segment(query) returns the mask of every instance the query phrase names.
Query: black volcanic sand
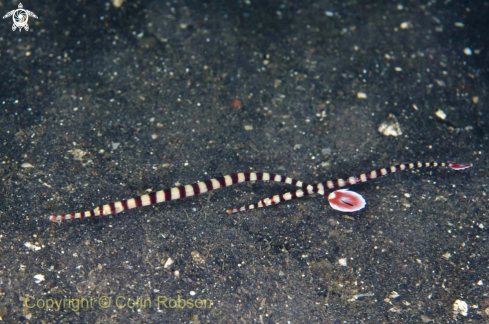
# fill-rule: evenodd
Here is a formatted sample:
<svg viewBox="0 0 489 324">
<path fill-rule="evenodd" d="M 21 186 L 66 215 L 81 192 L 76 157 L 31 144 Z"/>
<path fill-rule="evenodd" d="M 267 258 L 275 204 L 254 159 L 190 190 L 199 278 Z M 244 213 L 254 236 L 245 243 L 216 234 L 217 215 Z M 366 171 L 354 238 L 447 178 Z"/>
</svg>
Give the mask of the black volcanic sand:
<svg viewBox="0 0 489 324">
<path fill-rule="evenodd" d="M 12 31 L 12 18 L 2 20 L 0 87 L 0 318 L 4 323 L 257 323 L 486 323 L 489 319 L 488 146 L 488 81 L 489 61 L 487 41 L 489 1 L 442 2 L 342 1 L 176 1 L 126 2 L 118 9 L 111 2 L 29 1 L 23 7 L 39 16 L 28 20 L 30 31 Z M 48 215 L 85 211 L 103 204 L 158 190 L 240 171 L 266 171 L 294 177 L 312 183 L 350 176 L 403 162 L 453 161 L 475 163 L 471 169 L 456 172 L 445 168 L 403 172 L 351 187 L 367 199 L 366 209 L 349 215 L 331 209 L 325 197 L 309 197 L 230 216 L 223 211 L 294 189 L 288 185 L 264 182 L 242 184 L 183 200 L 130 210 L 118 215 L 57 223 L 48 222 Z M 16 9 L 18 3 L 3 2 L 2 13 Z M 377 130 L 384 122 L 395 136 L 387 136 Z"/>
</svg>

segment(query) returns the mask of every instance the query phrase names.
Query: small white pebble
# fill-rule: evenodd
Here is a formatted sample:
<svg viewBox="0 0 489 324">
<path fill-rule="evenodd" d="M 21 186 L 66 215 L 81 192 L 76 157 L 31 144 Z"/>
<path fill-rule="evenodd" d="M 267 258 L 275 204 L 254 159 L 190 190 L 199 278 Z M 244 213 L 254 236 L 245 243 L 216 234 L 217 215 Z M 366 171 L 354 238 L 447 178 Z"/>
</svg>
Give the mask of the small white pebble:
<svg viewBox="0 0 489 324">
<path fill-rule="evenodd" d="M 443 110 L 439 109 L 440 110 L 436 111 L 435 115 L 439 118 L 443 120 L 445 120 L 447 116 L 445 112 Z"/>
<path fill-rule="evenodd" d="M 38 274 L 33 277 L 34 278 L 36 283 L 39 283 L 45 280 L 45 276 L 41 274 Z"/>
<path fill-rule="evenodd" d="M 343 266 L 347 266 L 347 260 L 346 258 L 342 258 L 338 260 L 339 265 Z"/>
<path fill-rule="evenodd" d="M 111 148 L 112 150 L 116 150 L 120 145 L 120 143 L 114 142 L 111 143 Z"/>
<path fill-rule="evenodd" d="M 473 53 L 471 48 L 467 47 L 463 49 L 464 54 L 468 56 L 471 56 Z"/>
<path fill-rule="evenodd" d="M 446 260 L 450 259 L 452 255 L 450 254 L 452 253 L 447 252 L 443 254 L 442 257 L 446 259 Z"/>
<path fill-rule="evenodd" d="M 324 148 L 321 150 L 321 152 L 324 156 L 325 155 L 330 155 L 332 153 L 332 149 L 328 147 Z"/>
<path fill-rule="evenodd" d="M 250 131 L 253 130 L 253 126 L 251 125 L 245 125 L 244 128 L 246 131 Z"/>
<path fill-rule="evenodd" d="M 120 8 L 125 0 L 111 0 L 112 3 L 115 8 Z"/>
<path fill-rule="evenodd" d="M 435 83 L 436 82 L 438 86 L 442 87 L 446 87 L 446 85 L 445 81 L 439 79 L 435 79 Z"/>
<path fill-rule="evenodd" d="M 388 119 L 379 126 L 378 131 L 384 135 L 387 136 L 392 136 L 396 137 L 397 136 L 402 135 L 402 131 L 396 117 L 392 114 L 389 114 Z"/>
<path fill-rule="evenodd" d="M 460 314 L 460 315 L 464 316 L 468 316 L 468 312 L 469 308 L 467 303 L 464 301 L 460 300 L 456 300 L 453 305 L 453 309 L 454 317 L 455 317 Z"/>
<path fill-rule="evenodd" d="M 361 99 L 365 99 L 367 98 L 367 94 L 363 92 L 358 92 L 357 94 L 357 98 Z"/>
<path fill-rule="evenodd" d="M 466 25 L 462 22 L 455 22 L 454 25 L 457 27 L 462 28 Z"/>
<path fill-rule="evenodd" d="M 158 135 L 156 134 L 152 134 L 151 137 L 153 140 L 157 139 L 158 137 Z"/>
<path fill-rule="evenodd" d="M 381 133 L 386 136 L 391 136 L 396 137 L 403 133 L 401 132 L 399 132 L 397 127 L 395 126 L 397 125 L 391 125 L 384 123 L 383 123 L 379 126 L 378 131 Z"/>
<path fill-rule="evenodd" d="M 192 296 L 195 296 L 196 294 L 196 292 L 195 291 L 191 291 L 188 293 Z"/>
<path fill-rule="evenodd" d="M 403 22 L 400 24 L 400 28 L 403 29 L 407 29 L 412 27 L 410 22 Z"/>
<path fill-rule="evenodd" d="M 27 243 L 24 243 L 24 246 L 30 250 L 35 251 L 37 251 L 41 249 L 42 248 L 29 242 L 25 242 Z"/>
<path fill-rule="evenodd" d="M 28 163 L 22 163 L 21 166 L 23 168 L 33 168 L 34 166 L 32 164 Z"/>
<path fill-rule="evenodd" d="M 410 198 L 411 197 L 409 193 L 405 193 L 404 196 L 408 198 Z"/>
<path fill-rule="evenodd" d="M 171 258 L 168 258 L 164 265 L 164 267 L 165 269 L 170 267 L 174 262 L 175 261 Z"/>
</svg>

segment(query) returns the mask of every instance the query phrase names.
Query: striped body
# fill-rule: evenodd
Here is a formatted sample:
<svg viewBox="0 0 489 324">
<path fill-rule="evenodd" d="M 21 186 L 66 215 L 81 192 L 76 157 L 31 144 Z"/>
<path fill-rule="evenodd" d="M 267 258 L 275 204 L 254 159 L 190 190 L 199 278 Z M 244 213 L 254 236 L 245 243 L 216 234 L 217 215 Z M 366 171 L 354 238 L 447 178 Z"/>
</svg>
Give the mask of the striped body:
<svg viewBox="0 0 489 324">
<path fill-rule="evenodd" d="M 252 181 L 267 181 L 280 182 L 293 185 L 300 188 L 294 192 L 290 192 L 263 199 L 254 204 L 231 210 L 227 210 L 227 213 L 234 213 L 251 209 L 259 208 L 277 204 L 281 202 L 297 198 L 316 193 L 324 196 L 328 195 L 328 199 L 333 208 L 344 211 L 347 209 L 337 208 L 338 202 L 334 192 L 326 194 L 325 190 L 339 188 L 363 182 L 383 176 L 398 171 L 428 167 L 449 167 L 455 170 L 459 170 L 471 167 L 473 164 L 460 164 L 453 162 L 445 162 L 439 163 L 435 162 L 425 163 L 416 163 L 402 164 L 372 171 L 368 173 L 343 179 L 339 179 L 311 185 L 295 179 L 271 173 L 251 172 L 236 173 L 192 184 L 154 192 L 133 198 L 99 206 L 89 211 L 70 214 L 49 216 L 50 221 L 58 221 L 72 219 L 111 215 L 130 209 L 159 203 L 197 195 L 217 189 L 227 187 L 238 183 Z M 352 192 L 349 193 L 342 191 L 341 195 L 349 197 L 362 198 L 359 194 Z M 339 200 L 341 202 L 349 205 L 350 203 Z M 365 205 L 364 201 L 360 208 Z"/>
<path fill-rule="evenodd" d="M 253 172 L 243 172 L 224 176 L 192 184 L 154 192 L 140 196 L 134 198 L 111 203 L 99 206 L 89 211 L 63 215 L 55 215 L 48 217 L 52 221 L 59 221 L 64 220 L 116 214 L 129 209 L 156 204 L 167 201 L 189 197 L 205 193 L 213 190 L 230 186 L 238 183 L 252 181 L 267 181 L 280 182 L 293 185 L 301 188 L 313 194 L 314 187 L 295 179 L 271 173 Z"/>
<path fill-rule="evenodd" d="M 346 179 L 337 179 L 313 185 L 313 190 L 305 190 L 300 189 L 294 192 L 290 192 L 268 198 L 264 198 L 257 203 L 230 210 L 226 210 L 229 214 L 273 205 L 296 198 L 302 197 L 312 193 L 316 193 L 330 196 L 331 194 L 325 192 L 325 190 L 339 188 L 364 182 L 399 171 L 413 169 L 417 169 L 425 167 L 449 167 L 455 170 L 460 170 L 471 167 L 473 164 L 460 164 L 453 162 L 443 162 L 439 163 L 435 162 L 430 162 L 424 163 L 419 162 L 415 163 L 401 164 L 385 168 L 374 170 L 368 173 L 350 177 Z"/>
</svg>

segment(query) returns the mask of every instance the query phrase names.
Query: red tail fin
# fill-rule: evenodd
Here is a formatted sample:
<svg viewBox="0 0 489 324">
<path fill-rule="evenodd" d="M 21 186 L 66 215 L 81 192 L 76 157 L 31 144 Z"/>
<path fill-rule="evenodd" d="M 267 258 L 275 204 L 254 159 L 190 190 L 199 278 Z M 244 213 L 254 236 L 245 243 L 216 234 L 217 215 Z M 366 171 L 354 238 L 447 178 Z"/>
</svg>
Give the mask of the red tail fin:
<svg viewBox="0 0 489 324">
<path fill-rule="evenodd" d="M 474 165 L 471 163 L 465 164 L 461 164 L 454 162 L 449 162 L 447 163 L 449 167 L 455 170 L 461 170 L 472 167 Z"/>
</svg>

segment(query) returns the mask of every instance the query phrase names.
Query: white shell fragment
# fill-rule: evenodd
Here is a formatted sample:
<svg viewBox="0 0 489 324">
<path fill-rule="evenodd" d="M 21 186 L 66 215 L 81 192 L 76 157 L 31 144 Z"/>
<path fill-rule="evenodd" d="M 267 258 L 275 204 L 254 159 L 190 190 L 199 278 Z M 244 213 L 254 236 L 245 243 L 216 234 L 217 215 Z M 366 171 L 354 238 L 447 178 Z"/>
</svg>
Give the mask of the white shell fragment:
<svg viewBox="0 0 489 324">
<path fill-rule="evenodd" d="M 41 249 L 41 247 L 36 245 L 29 242 L 25 242 L 27 243 L 24 243 L 24 246 L 30 250 L 35 251 L 37 251 Z"/>
<path fill-rule="evenodd" d="M 120 8 L 124 2 L 126 0 L 111 0 L 112 3 L 115 8 Z"/>
<path fill-rule="evenodd" d="M 361 99 L 365 99 L 367 98 L 367 94 L 363 92 L 358 92 L 357 94 L 357 98 Z"/>
<path fill-rule="evenodd" d="M 396 117 L 392 114 L 389 114 L 387 121 L 384 122 L 379 126 L 378 131 L 381 133 L 386 136 L 392 136 L 396 137 L 397 136 L 402 135 L 402 132 L 399 124 Z"/>
<path fill-rule="evenodd" d="M 31 168 L 35 167 L 31 164 L 26 162 L 27 163 L 22 163 L 21 166 L 23 168 Z"/>
<path fill-rule="evenodd" d="M 400 24 L 400 28 L 403 29 L 408 29 L 412 27 L 412 24 L 409 22 L 403 22 Z"/>
<path fill-rule="evenodd" d="M 164 266 L 165 269 L 170 267 L 174 262 L 174 261 L 170 256 L 165 263 Z"/>
<path fill-rule="evenodd" d="M 366 297 L 372 297 L 376 295 L 373 293 L 365 293 L 363 294 L 357 294 L 353 295 L 350 299 L 348 299 L 349 302 L 353 302 L 361 298 Z"/>
<path fill-rule="evenodd" d="M 473 55 L 471 54 L 473 53 L 471 48 L 467 47 L 463 49 L 463 51 L 465 55 L 469 56 Z"/>
<path fill-rule="evenodd" d="M 111 150 L 113 151 L 117 149 L 120 145 L 120 143 L 116 142 L 112 142 L 111 145 Z"/>
<path fill-rule="evenodd" d="M 468 308 L 469 310 L 468 304 L 464 301 L 460 300 L 456 300 L 453 305 L 453 311 L 454 317 L 455 319 L 457 315 L 468 316 Z"/>
<path fill-rule="evenodd" d="M 340 258 L 338 261 L 339 265 L 342 266 L 347 266 L 347 259 L 345 258 Z"/>
<path fill-rule="evenodd" d="M 38 284 L 43 281 L 45 280 L 45 276 L 41 274 L 38 274 L 33 277 L 34 278 L 36 283 Z"/>
<path fill-rule="evenodd" d="M 447 116 L 447 115 L 443 110 L 439 109 L 440 110 L 436 111 L 435 115 L 439 118 L 443 120 L 445 120 Z"/>
</svg>

